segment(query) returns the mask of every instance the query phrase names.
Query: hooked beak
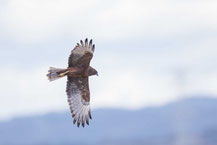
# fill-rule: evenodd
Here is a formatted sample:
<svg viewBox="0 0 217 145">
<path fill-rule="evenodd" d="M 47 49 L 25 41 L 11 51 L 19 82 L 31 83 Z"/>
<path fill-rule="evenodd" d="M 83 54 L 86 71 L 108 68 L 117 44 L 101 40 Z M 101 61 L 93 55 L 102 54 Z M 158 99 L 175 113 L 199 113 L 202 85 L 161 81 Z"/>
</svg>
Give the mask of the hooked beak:
<svg viewBox="0 0 217 145">
<path fill-rule="evenodd" d="M 97 72 L 96 74 L 98 76 L 99 76 Z"/>
</svg>

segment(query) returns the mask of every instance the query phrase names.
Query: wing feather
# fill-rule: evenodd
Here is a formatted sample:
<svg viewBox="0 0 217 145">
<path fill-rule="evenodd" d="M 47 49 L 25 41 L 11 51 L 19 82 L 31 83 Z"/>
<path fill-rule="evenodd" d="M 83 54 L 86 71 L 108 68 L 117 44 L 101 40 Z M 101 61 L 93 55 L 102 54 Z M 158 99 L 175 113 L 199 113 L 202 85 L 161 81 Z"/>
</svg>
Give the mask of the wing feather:
<svg viewBox="0 0 217 145">
<path fill-rule="evenodd" d="M 88 77 L 80 78 L 74 78 L 68 77 L 67 85 L 67 89 L 66 90 L 68 98 L 68 102 L 72 116 L 74 119 L 73 123 L 75 124 L 77 121 L 77 125 L 79 128 L 80 124 L 84 127 L 86 122 L 87 125 L 89 125 L 89 117 L 91 120 L 90 111 L 90 95 L 89 90 Z"/>
<path fill-rule="evenodd" d="M 94 50 L 95 45 L 92 45 L 92 41 L 91 39 L 89 43 L 88 44 L 88 39 L 86 38 L 84 43 L 81 39 L 80 41 L 80 45 L 78 42 L 77 44 L 73 50 L 72 50 L 68 60 L 68 67 L 88 67 L 93 56 Z"/>
</svg>

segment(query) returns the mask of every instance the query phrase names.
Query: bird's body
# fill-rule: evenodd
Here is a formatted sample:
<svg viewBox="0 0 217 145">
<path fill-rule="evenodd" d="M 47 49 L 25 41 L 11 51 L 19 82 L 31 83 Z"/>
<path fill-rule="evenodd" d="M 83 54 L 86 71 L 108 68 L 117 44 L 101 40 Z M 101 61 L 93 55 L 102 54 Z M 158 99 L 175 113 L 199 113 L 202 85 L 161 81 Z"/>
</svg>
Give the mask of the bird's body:
<svg viewBox="0 0 217 145">
<path fill-rule="evenodd" d="M 69 57 L 68 64 L 68 68 L 64 69 L 60 69 L 52 67 L 51 66 L 48 74 L 47 74 L 49 81 L 53 81 L 62 77 L 67 76 L 68 79 L 67 84 L 66 90 L 68 98 L 68 102 L 70 107 L 71 114 L 74 119 L 73 123 L 77 123 L 78 128 L 80 124 L 80 122 L 84 128 L 85 122 L 89 125 L 89 118 L 92 119 L 91 115 L 89 103 L 90 103 L 90 95 L 89 88 L 88 77 L 94 75 L 98 75 L 97 71 L 89 65 L 92 58 L 95 47 L 95 45 L 92 45 L 92 39 L 88 44 L 88 39 L 85 39 L 85 44 L 81 39 L 80 44 L 79 44 L 73 49 Z"/>
</svg>

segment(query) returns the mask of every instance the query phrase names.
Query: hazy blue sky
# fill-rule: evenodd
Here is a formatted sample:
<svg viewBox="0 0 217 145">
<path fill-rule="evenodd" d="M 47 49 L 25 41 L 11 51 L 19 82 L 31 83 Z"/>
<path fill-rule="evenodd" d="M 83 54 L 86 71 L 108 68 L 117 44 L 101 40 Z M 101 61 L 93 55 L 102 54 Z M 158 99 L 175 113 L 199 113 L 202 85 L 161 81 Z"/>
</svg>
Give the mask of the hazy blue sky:
<svg viewBox="0 0 217 145">
<path fill-rule="evenodd" d="M 113 0 L 109 1 L 97 0 L 82 0 L 78 1 L 72 0 L 0 0 L 0 6 L 0 88 L 0 119 L 8 118 L 18 115 L 36 113 L 45 113 L 51 111 L 59 111 L 68 109 L 66 98 L 65 88 L 66 78 L 50 83 L 45 76 L 50 66 L 61 67 L 67 67 L 67 62 L 70 51 L 80 39 L 92 38 L 96 44 L 96 51 L 93 59 L 91 65 L 97 69 L 99 73 L 99 77 L 90 77 L 91 97 L 91 108 L 108 107 L 117 107 L 134 109 L 146 106 L 163 104 L 178 99 L 181 93 L 183 96 L 200 95 L 208 95 L 217 96 L 217 0 L 191 0 L 187 1 L 169 0 Z"/>
</svg>

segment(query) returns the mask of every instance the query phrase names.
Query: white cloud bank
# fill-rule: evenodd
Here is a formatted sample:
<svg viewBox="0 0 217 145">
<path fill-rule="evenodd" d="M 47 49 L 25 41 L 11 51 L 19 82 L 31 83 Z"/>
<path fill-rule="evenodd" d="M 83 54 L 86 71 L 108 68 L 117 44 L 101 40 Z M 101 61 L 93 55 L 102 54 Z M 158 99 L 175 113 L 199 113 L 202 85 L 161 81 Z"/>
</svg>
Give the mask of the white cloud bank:
<svg viewBox="0 0 217 145">
<path fill-rule="evenodd" d="M 92 108 L 105 107 L 117 107 L 130 108 L 134 109 L 145 106 L 163 104 L 177 98 L 181 93 L 189 95 L 194 94 L 206 94 L 217 95 L 217 79 L 216 62 L 217 46 L 216 42 L 217 34 L 217 2 L 213 0 L 202 1 L 198 0 L 185 1 L 155 0 L 151 1 L 141 0 L 120 0 L 110 1 L 92 0 L 88 1 L 82 0 L 78 1 L 72 0 L 10 0 L 0 2 L 0 37 L 14 46 L 18 43 L 20 49 L 25 45 L 29 46 L 30 53 L 32 48 L 31 45 L 49 43 L 49 41 L 73 40 L 77 40 L 81 38 L 90 37 L 97 41 L 97 48 L 96 55 L 93 62 L 99 71 L 99 77 L 91 77 L 90 80 Z M 61 110 L 68 109 L 65 90 L 66 78 L 50 83 L 45 76 L 48 66 L 44 67 L 39 64 L 25 70 L 17 67 L 7 67 L 7 63 L 0 68 L 0 107 L 0 119 L 9 118 L 17 115 L 33 113 L 42 113 Z M 117 42 L 131 42 L 134 40 L 139 43 L 134 48 L 133 44 L 123 52 L 114 48 L 123 47 L 121 43 L 110 50 L 106 44 L 117 44 Z M 183 86 L 179 86 L 180 79 L 176 80 L 172 71 L 177 68 L 187 71 L 185 78 L 187 79 Z M 166 41 L 164 46 L 158 45 L 158 49 L 143 48 L 142 45 L 149 40 L 162 44 L 157 40 Z M 19 50 L 11 57 L 0 57 L 12 59 L 17 56 L 15 61 L 19 61 L 19 58 L 24 56 L 25 50 Z M 8 54 L 13 53 L 16 48 L 12 47 Z M 52 60 L 52 64 L 61 64 L 61 62 L 56 62 Z M 43 48 L 39 48 L 38 52 L 43 52 Z M 6 48 L 2 45 L 0 43 L 0 48 Z"/>
<path fill-rule="evenodd" d="M 182 95 L 204 94 L 217 95 L 217 73 L 187 74 L 183 79 L 187 79 L 180 87 L 180 77 L 176 78 L 174 74 L 169 74 L 162 71 L 159 73 L 154 72 L 154 67 L 146 65 L 146 69 L 136 66 L 130 68 L 127 66 L 116 65 L 117 59 L 112 60 L 114 61 L 109 62 L 110 66 L 104 62 L 95 67 L 99 69 L 99 77 L 90 77 L 91 103 L 91 108 L 111 107 L 120 108 L 137 109 L 145 106 L 158 105 L 164 104 L 177 99 L 177 96 Z M 41 67 L 33 70 L 1 69 L 0 72 L 0 78 L 1 82 L 0 87 L 0 105 L 2 109 L 0 111 L 0 119 L 6 119 L 15 116 L 36 113 L 44 113 L 52 111 L 59 111 L 68 109 L 67 99 L 65 91 L 66 83 L 66 77 L 53 82 L 49 82 L 46 77 L 47 67 Z M 105 67 L 98 67 L 101 65 Z"/>
<path fill-rule="evenodd" d="M 0 111 L 0 118 L 9 118 L 15 115 L 29 114 L 34 113 L 45 113 L 51 111 L 56 111 L 66 109 L 68 109 L 67 99 L 65 91 L 66 89 L 66 78 L 53 82 L 49 82 L 46 77 L 47 68 L 39 68 L 35 70 L 19 70 L 7 69 L 1 70 L 0 78 L 1 80 L 0 100 L 0 105 L 2 109 Z M 143 72 L 139 72 L 131 71 L 124 68 L 120 70 L 113 74 L 108 71 L 101 72 L 99 77 L 90 77 L 91 101 L 91 108 L 108 107 L 113 107 L 136 108 L 143 107 L 144 105 L 159 104 L 166 102 L 172 97 L 174 96 L 174 90 L 171 90 L 170 87 L 171 86 L 169 77 L 165 78 L 165 76 L 156 76 L 152 74 L 146 74 Z"/>
<path fill-rule="evenodd" d="M 118 0 L 112 1 L 90 0 L 82 0 L 78 1 L 74 0 L 43 0 L 11 0 L 3 3 L 0 10 L 0 15 L 2 31 L 5 32 L 7 38 L 18 42 L 27 43 L 31 43 L 51 40 L 63 38 L 91 37 L 103 40 L 107 39 L 112 40 L 131 39 L 135 39 L 139 37 L 146 37 L 150 38 L 154 37 L 161 38 L 167 37 L 182 36 L 193 33 L 196 31 L 217 31 L 217 2 L 214 0 L 200 1 L 196 0 L 186 1 L 154 0 L 150 1 L 144 0 Z"/>
</svg>

